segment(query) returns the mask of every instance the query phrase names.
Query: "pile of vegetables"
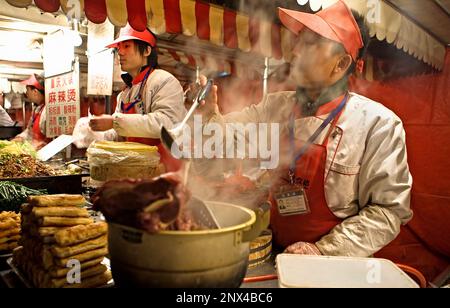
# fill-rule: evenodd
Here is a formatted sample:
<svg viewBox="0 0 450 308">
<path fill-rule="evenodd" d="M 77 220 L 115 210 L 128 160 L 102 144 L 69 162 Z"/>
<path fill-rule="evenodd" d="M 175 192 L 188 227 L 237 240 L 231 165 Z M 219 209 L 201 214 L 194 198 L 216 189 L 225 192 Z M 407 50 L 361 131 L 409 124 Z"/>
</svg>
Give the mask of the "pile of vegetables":
<svg viewBox="0 0 450 308">
<path fill-rule="evenodd" d="M 20 184 L 8 181 L 0 181 L 0 211 L 13 211 L 19 213 L 21 204 L 25 202 L 28 196 L 33 195 L 40 195 L 47 194 L 47 190 L 43 189 L 36 190 L 28 188 Z"/>
<path fill-rule="evenodd" d="M 0 140 L 0 154 L 2 154 L 21 155 L 22 154 L 29 155 L 34 158 L 36 158 L 37 154 L 37 153 L 33 146 L 28 142 L 27 141 L 23 142 L 17 142 L 4 140 Z"/>
</svg>

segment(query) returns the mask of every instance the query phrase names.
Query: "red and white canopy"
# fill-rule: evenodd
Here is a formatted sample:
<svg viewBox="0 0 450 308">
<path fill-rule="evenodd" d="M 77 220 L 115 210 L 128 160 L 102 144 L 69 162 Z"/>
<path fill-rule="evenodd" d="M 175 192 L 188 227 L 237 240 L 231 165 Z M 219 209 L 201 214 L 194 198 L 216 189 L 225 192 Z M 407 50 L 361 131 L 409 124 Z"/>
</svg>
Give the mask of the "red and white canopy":
<svg viewBox="0 0 450 308">
<path fill-rule="evenodd" d="M 34 4 L 42 10 L 49 13 L 63 12 L 70 17 L 77 13 L 76 10 L 83 12 L 90 21 L 96 23 L 102 23 L 108 18 L 110 22 L 117 26 L 122 27 L 128 22 L 134 29 L 141 30 L 148 26 L 156 34 L 168 33 L 173 34 L 182 34 L 188 36 L 196 36 L 200 39 L 209 41 L 217 45 L 249 52 L 256 52 L 266 57 L 289 60 L 291 51 L 292 34 L 286 29 L 270 22 L 251 17 L 217 6 L 194 0 L 118 0 L 114 1 L 102 0 L 77 1 L 61 0 L 34 0 Z M 5 0 L 10 4 L 17 7 L 27 7 L 33 4 L 33 0 Z"/>
</svg>

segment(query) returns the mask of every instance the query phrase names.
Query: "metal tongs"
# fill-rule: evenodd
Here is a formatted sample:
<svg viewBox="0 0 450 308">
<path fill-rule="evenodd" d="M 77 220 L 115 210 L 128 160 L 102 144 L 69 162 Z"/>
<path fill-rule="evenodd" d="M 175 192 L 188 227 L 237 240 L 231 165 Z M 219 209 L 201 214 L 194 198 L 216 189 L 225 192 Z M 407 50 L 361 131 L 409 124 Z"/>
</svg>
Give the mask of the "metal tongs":
<svg viewBox="0 0 450 308">
<path fill-rule="evenodd" d="M 68 161 L 63 164 L 64 167 L 67 167 L 72 164 L 72 165 L 76 165 L 78 167 L 82 169 L 89 170 L 90 170 L 90 168 L 82 165 L 82 161 L 79 159 L 73 159 L 75 160 Z"/>
<path fill-rule="evenodd" d="M 191 107 L 182 122 L 177 125 L 173 128 L 169 130 L 163 126 L 161 128 L 161 137 L 162 143 L 166 146 L 169 151 L 171 151 L 176 138 L 181 135 L 185 126 L 187 122 L 198 107 L 201 101 L 206 99 L 213 85 L 214 79 L 226 77 L 231 74 L 227 72 L 220 72 L 213 74 L 213 77 L 208 78 L 206 85 L 200 89 L 195 98 Z M 178 144 L 174 144 L 178 147 L 179 149 Z"/>
<path fill-rule="evenodd" d="M 180 123 L 170 130 L 165 128 L 163 125 L 161 128 L 161 139 L 164 145 L 170 150 L 171 150 L 176 138 L 181 134 L 187 122 L 200 104 L 200 102 L 206 98 L 210 91 L 213 84 L 213 78 L 209 78 L 205 86 L 200 90 L 195 98 L 191 107 L 182 122 Z M 179 146 L 176 144 L 177 148 Z"/>
<path fill-rule="evenodd" d="M 200 89 L 195 98 L 191 107 L 182 122 L 170 130 L 162 126 L 161 129 L 161 140 L 165 147 L 170 151 L 172 151 L 172 146 L 176 146 L 179 150 L 179 146 L 175 141 L 176 138 L 181 135 L 187 122 L 200 104 L 201 101 L 206 99 L 212 87 L 214 79 L 209 77 L 205 86 Z M 209 229 L 219 229 L 220 225 L 208 205 L 198 198 L 192 196 L 188 203 L 186 204 L 186 208 L 190 211 L 194 221 L 202 227 Z M 186 186 L 188 174 L 191 162 L 189 160 L 185 162 L 183 180 L 184 185 Z M 219 78 L 229 76 L 229 73 L 223 72 L 215 75 L 214 78 Z"/>
<path fill-rule="evenodd" d="M 192 196 L 186 205 L 186 207 L 190 212 L 194 221 L 202 227 L 209 229 L 219 229 L 220 225 L 217 220 L 214 214 L 211 210 L 207 204 L 197 197 Z M 191 161 L 187 161 L 184 166 L 183 175 L 183 185 L 186 186 Z"/>
</svg>

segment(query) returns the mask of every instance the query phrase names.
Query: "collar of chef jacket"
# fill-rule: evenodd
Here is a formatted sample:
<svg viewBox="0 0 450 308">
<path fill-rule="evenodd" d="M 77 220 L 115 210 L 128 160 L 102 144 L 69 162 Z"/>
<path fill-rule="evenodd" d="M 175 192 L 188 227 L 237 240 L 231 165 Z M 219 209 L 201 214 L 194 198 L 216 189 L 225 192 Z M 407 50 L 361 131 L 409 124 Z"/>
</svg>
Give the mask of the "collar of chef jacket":
<svg viewBox="0 0 450 308">
<path fill-rule="evenodd" d="M 128 73 L 122 74 L 121 77 L 125 84 L 130 88 L 134 85 L 137 84 L 143 80 L 147 72 L 150 68 L 149 66 L 146 66 L 142 67 L 139 74 L 133 79 L 131 75 Z"/>
<path fill-rule="evenodd" d="M 333 108 L 333 106 L 327 106 L 328 104 L 333 102 L 348 91 L 348 77 L 345 77 L 340 80 L 334 84 L 322 90 L 321 94 L 319 96 L 315 101 L 309 98 L 309 97 L 306 93 L 306 89 L 304 88 L 298 87 L 296 91 L 296 99 L 297 103 L 300 108 L 301 114 L 304 117 L 312 116 L 316 115 L 317 116 L 329 113 Z"/>
</svg>

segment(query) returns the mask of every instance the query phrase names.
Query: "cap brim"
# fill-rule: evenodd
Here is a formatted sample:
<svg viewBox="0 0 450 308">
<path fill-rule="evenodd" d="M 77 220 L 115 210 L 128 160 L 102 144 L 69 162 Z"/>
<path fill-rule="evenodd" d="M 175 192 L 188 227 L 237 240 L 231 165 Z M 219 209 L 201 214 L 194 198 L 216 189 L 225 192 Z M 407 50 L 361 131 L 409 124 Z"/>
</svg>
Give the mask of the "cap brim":
<svg viewBox="0 0 450 308">
<path fill-rule="evenodd" d="M 24 80 L 20 82 L 21 84 L 26 85 L 32 85 L 31 81 L 30 83 L 30 78 L 25 80 Z"/>
<path fill-rule="evenodd" d="M 316 14 L 312 14 L 279 8 L 279 17 L 281 21 L 285 27 L 295 34 L 298 35 L 301 30 L 306 27 L 321 36 L 340 43 L 340 39 L 328 24 L 323 18 Z"/>
<path fill-rule="evenodd" d="M 129 40 L 138 40 L 145 41 L 140 38 L 133 36 L 122 36 L 118 38 L 111 43 L 106 46 L 106 48 L 116 48 L 118 45 L 118 43 Z"/>
<path fill-rule="evenodd" d="M 38 89 L 43 90 L 45 89 L 42 87 L 34 76 L 32 76 L 27 79 L 20 82 L 22 84 L 26 86 L 32 86 Z"/>
</svg>

